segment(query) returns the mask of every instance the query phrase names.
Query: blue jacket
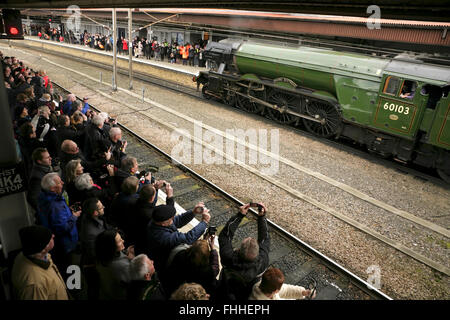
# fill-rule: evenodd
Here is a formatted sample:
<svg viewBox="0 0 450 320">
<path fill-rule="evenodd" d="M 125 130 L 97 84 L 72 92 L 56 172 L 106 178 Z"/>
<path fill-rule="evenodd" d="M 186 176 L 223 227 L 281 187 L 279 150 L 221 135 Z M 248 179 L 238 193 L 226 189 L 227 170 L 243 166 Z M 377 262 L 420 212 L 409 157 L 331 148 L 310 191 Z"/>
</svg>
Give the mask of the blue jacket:
<svg viewBox="0 0 450 320">
<path fill-rule="evenodd" d="M 78 240 L 78 233 L 76 223 L 77 217 L 73 216 L 71 209 L 67 205 L 63 196 L 53 192 L 41 191 L 38 197 L 38 208 L 37 213 L 38 219 L 38 223 L 50 229 L 55 236 L 55 250 L 66 253 L 73 251 L 76 248 Z"/>
<path fill-rule="evenodd" d="M 65 115 L 69 115 L 70 112 L 72 108 L 72 101 L 65 101 L 67 102 L 63 105 L 62 110 Z"/>
<path fill-rule="evenodd" d="M 89 105 L 86 101 L 86 104 L 85 102 L 83 108 L 81 112 L 84 114 L 86 114 L 86 113 L 89 109 Z"/>
<path fill-rule="evenodd" d="M 153 222 L 150 222 L 147 232 L 147 256 L 154 261 L 156 271 L 162 273 L 171 250 L 177 246 L 185 243 L 190 245 L 200 238 L 206 229 L 208 225 L 203 221 L 186 233 L 179 232 L 177 228 L 181 228 L 191 221 L 194 217 L 194 211 L 190 210 L 182 214 L 175 216 L 172 225 L 166 227 L 154 224 Z"/>
</svg>

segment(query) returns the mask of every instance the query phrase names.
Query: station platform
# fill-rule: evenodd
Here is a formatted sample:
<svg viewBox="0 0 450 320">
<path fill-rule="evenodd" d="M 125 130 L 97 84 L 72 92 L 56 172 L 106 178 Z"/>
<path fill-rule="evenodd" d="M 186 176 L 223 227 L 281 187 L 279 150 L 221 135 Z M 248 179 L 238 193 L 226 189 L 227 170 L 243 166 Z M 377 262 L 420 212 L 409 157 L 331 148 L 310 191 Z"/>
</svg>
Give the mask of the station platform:
<svg viewBox="0 0 450 320">
<path fill-rule="evenodd" d="M 84 52 L 86 58 L 92 58 L 93 55 L 103 56 L 111 59 L 111 63 L 113 55 L 112 52 L 102 50 L 94 49 L 84 45 L 75 44 L 71 44 L 49 40 L 42 40 L 35 36 L 26 36 L 24 37 L 28 44 L 39 47 L 41 44 L 43 49 L 49 49 L 49 46 L 60 48 L 56 51 L 67 53 L 71 52 L 66 50 L 75 50 Z M 199 71 L 204 71 L 208 69 L 204 68 L 182 65 L 182 63 L 177 63 L 173 64 L 166 61 L 158 61 L 153 58 L 149 59 L 143 58 L 138 58 L 132 57 L 133 67 L 137 69 L 136 64 L 145 66 L 161 68 L 178 73 L 181 73 L 189 76 L 193 76 L 199 73 Z M 117 54 L 117 66 L 123 68 L 128 68 L 129 56 L 125 55 Z M 98 59 L 101 60 L 95 62 L 104 62 L 104 59 Z"/>
</svg>

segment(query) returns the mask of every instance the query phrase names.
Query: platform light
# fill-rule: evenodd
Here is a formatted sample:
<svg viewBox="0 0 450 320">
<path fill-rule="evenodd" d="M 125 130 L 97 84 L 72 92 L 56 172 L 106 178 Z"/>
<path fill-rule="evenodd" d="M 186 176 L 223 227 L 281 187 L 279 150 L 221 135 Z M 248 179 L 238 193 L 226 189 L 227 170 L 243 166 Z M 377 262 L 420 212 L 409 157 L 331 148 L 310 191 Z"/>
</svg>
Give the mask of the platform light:
<svg viewBox="0 0 450 320">
<path fill-rule="evenodd" d="M 17 35 L 19 34 L 19 30 L 15 27 L 10 27 L 9 32 L 9 34 L 13 35 Z"/>
<path fill-rule="evenodd" d="M 2 18 L 0 21 L 0 38 L 5 39 L 24 39 L 23 35 L 22 22 L 20 10 L 6 9 L 2 9 Z"/>
</svg>

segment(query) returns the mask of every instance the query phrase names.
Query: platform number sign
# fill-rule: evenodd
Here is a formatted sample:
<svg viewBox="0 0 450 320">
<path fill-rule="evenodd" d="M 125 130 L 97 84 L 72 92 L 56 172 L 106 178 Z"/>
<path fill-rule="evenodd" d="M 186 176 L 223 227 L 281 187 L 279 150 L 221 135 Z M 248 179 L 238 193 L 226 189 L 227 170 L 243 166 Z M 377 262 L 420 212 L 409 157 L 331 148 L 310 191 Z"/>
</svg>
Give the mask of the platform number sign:
<svg viewBox="0 0 450 320">
<path fill-rule="evenodd" d="M 23 168 L 24 167 L 20 164 L 12 166 L 0 168 L 0 197 L 6 196 L 12 194 L 22 192 L 26 190 L 26 181 Z"/>
</svg>

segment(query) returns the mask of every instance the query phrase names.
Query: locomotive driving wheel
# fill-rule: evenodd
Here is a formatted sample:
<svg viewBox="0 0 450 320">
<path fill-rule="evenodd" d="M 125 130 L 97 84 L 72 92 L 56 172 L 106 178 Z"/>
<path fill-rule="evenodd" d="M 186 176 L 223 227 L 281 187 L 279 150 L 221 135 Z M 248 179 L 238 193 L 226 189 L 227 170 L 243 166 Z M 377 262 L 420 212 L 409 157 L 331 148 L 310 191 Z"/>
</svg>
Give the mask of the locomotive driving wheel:
<svg viewBox="0 0 450 320">
<path fill-rule="evenodd" d="M 336 134 L 338 130 L 341 123 L 341 117 L 336 107 L 328 103 L 321 102 L 315 101 L 308 101 L 305 106 L 305 113 L 308 115 L 313 117 L 318 120 L 321 120 L 321 122 L 316 122 L 309 120 L 303 118 L 302 120 L 307 130 L 315 135 L 326 138 L 328 138 Z"/>
<path fill-rule="evenodd" d="M 232 107 L 235 107 L 236 103 L 236 95 L 233 90 L 234 89 L 231 82 L 225 81 L 224 80 L 224 84 L 222 96 L 223 103 L 224 103 Z"/>
<path fill-rule="evenodd" d="M 291 110 L 297 112 L 299 112 L 301 104 L 301 98 L 279 90 L 275 89 L 270 89 L 267 95 L 268 96 L 267 101 L 272 104 L 277 105 L 280 109 L 278 110 L 270 108 L 266 108 L 268 116 L 272 119 L 279 123 L 284 124 L 290 124 L 294 123 L 297 119 L 297 117 L 284 111 Z"/>
<path fill-rule="evenodd" d="M 241 109 L 250 113 L 257 113 L 255 114 L 261 113 L 264 108 L 264 106 L 256 102 L 255 102 L 248 98 L 238 94 L 236 96 L 237 102 L 237 106 Z M 253 96 L 259 99 L 264 100 L 265 100 L 265 96 L 264 91 L 259 91 L 249 90 L 244 92 L 248 94 L 248 95 Z"/>
</svg>

